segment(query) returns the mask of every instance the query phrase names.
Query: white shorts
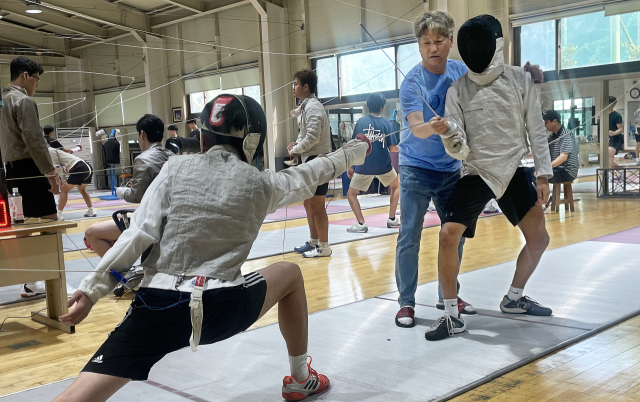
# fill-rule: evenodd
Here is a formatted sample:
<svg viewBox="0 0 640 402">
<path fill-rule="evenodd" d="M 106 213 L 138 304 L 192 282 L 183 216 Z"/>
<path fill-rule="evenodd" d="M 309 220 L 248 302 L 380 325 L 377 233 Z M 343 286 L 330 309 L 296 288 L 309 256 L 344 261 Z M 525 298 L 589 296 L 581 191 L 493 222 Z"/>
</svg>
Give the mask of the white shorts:
<svg viewBox="0 0 640 402">
<path fill-rule="evenodd" d="M 351 178 L 350 187 L 351 187 L 361 191 L 367 191 L 369 188 L 374 178 L 378 178 L 382 185 L 386 187 L 390 184 L 396 179 L 397 175 L 396 171 L 392 168 L 390 171 L 382 175 L 366 175 L 354 173 L 352 180 Z"/>
</svg>

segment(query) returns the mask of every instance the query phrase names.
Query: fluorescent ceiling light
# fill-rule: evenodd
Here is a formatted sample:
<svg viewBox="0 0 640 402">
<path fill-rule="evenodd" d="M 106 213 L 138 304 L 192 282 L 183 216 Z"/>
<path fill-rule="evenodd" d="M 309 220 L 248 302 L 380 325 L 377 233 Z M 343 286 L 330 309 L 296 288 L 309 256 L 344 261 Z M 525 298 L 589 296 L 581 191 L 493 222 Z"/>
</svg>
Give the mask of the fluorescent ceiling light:
<svg viewBox="0 0 640 402">
<path fill-rule="evenodd" d="M 27 10 L 26 8 L 26 13 L 35 14 L 43 13 L 42 12 L 40 0 L 26 0 Z"/>
</svg>

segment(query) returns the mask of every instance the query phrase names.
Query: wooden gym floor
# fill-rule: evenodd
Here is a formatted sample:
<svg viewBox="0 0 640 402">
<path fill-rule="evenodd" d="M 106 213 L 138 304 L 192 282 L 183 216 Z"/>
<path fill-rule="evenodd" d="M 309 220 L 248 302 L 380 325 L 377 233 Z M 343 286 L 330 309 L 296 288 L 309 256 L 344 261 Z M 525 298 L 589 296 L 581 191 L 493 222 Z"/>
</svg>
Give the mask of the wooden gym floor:
<svg viewBox="0 0 640 402">
<path fill-rule="evenodd" d="M 622 364 L 638 360 L 640 347 L 640 317 L 635 317 L 600 334 L 522 367 L 454 399 L 458 401 L 494 400 L 499 401 L 640 400 L 640 364 Z M 74 335 L 68 335 L 26 319 L 8 319 L 0 333 L 0 396 L 75 376 L 123 316 L 128 306 L 128 299 L 117 302 L 114 297 L 107 297 L 99 302 Z M 294 253 L 246 262 L 242 273 L 250 272 L 284 259 L 299 264 L 304 274 L 310 313 L 316 312 L 384 294 L 396 290 L 394 273 L 396 234 L 333 246 L 333 258 L 306 260 Z M 640 226 L 640 202 L 636 200 L 615 199 L 607 200 L 596 199 L 595 194 L 578 194 L 582 201 L 577 204 L 576 212 L 547 215 L 547 227 L 551 237 L 550 249 L 577 243 L 601 236 Z M 464 273 L 515 259 L 524 242 L 518 230 L 512 227 L 503 216 L 481 219 L 478 224 L 478 237 L 467 242 L 462 267 Z M 424 229 L 421 246 L 419 284 L 437 280 L 436 260 L 438 227 Z M 24 317 L 45 306 L 43 299 L 0 307 L 0 321 L 7 317 Z M 275 308 L 257 323 L 256 328 L 278 321 Z M 262 230 L 283 229 L 283 221 L 262 226 Z M 287 228 L 306 225 L 305 218 L 287 222 Z M 66 261 L 85 257 L 79 251 L 65 254 Z M 351 218 L 351 213 L 330 215 L 330 221 Z M 386 208 L 365 210 L 365 215 L 385 213 Z M 79 232 L 97 220 L 79 221 Z M 92 252 L 84 251 L 87 257 L 96 256 Z M 390 315 L 388 325 L 394 325 Z"/>
</svg>

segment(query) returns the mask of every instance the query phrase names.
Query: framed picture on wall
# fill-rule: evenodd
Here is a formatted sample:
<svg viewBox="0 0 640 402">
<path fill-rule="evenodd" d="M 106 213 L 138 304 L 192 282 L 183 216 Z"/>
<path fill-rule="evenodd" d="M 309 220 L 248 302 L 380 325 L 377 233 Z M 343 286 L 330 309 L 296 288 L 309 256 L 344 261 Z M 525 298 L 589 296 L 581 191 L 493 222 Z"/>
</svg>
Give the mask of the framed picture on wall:
<svg viewBox="0 0 640 402">
<path fill-rule="evenodd" d="M 182 122 L 182 109 L 181 107 L 177 107 L 172 109 L 173 120 L 173 124 L 174 123 Z"/>
</svg>

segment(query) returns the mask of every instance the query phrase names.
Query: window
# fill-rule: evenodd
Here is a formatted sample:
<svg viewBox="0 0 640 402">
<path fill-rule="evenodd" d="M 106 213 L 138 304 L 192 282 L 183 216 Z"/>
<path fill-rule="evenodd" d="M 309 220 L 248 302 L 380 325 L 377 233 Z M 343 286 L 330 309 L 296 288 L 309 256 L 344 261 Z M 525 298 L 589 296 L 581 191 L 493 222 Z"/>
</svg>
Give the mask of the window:
<svg viewBox="0 0 640 402">
<path fill-rule="evenodd" d="M 388 55 L 395 63 L 395 47 L 390 47 L 382 50 L 379 49 L 371 51 L 349 54 L 340 57 L 341 96 L 345 96 L 392 90 L 396 90 L 395 68 L 393 64 L 385 54 Z"/>
<path fill-rule="evenodd" d="M 242 88 L 236 88 L 212 90 L 190 94 L 189 96 L 190 102 L 190 113 L 193 114 L 199 115 L 206 104 L 221 94 L 245 95 L 254 98 L 261 106 L 261 100 L 260 85 L 251 86 Z"/>
<path fill-rule="evenodd" d="M 608 16 L 602 11 L 598 12 L 571 17 L 561 19 L 561 69 L 567 69 L 633 61 L 640 61 L 640 12 L 630 13 L 619 15 Z"/>
<path fill-rule="evenodd" d="M 252 98 L 257 101 L 257 103 L 261 105 L 261 97 L 260 88 L 259 84 L 254 86 L 244 87 L 243 90 L 243 94 L 247 96 Z"/>
<path fill-rule="evenodd" d="M 204 92 L 200 92 L 198 93 L 190 94 L 190 110 L 191 114 L 197 114 L 199 115 L 204 107 L 205 103 L 205 96 Z"/>
<path fill-rule="evenodd" d="M 521 45 L 520 60 L 523 67 L 528 60 L 531 64 L 538 64 L 543 71 L 554 71 L 556 67 L 555 46 L 556 48 L 556 22 L 554 20 L 525 25 L 521 27 L 520 41 Z"/>
<path fill-rule="evenodd" d="M 316 63 L 316 73 L 318 77 L 318 86 L 317 91 L 319 99 L 320 98 L 338 97 L 338 82 L 337 59 L 336 57 L 331 57 L 318 60 Z"/>
<path fill-rule="evenodd" d="M 407 75 L 412 68 L 422 61 L 421 54 L 420 56 L 418 43 L 410 43 L 412 44 L 402 45 L 398 47 L 397 56 L 397 61 L 399 70 L 406 75 Z M 397 83 L 399 89 L 404 79 L 402 74 L 398 72 L 397 75 Z"/>
</svg>

